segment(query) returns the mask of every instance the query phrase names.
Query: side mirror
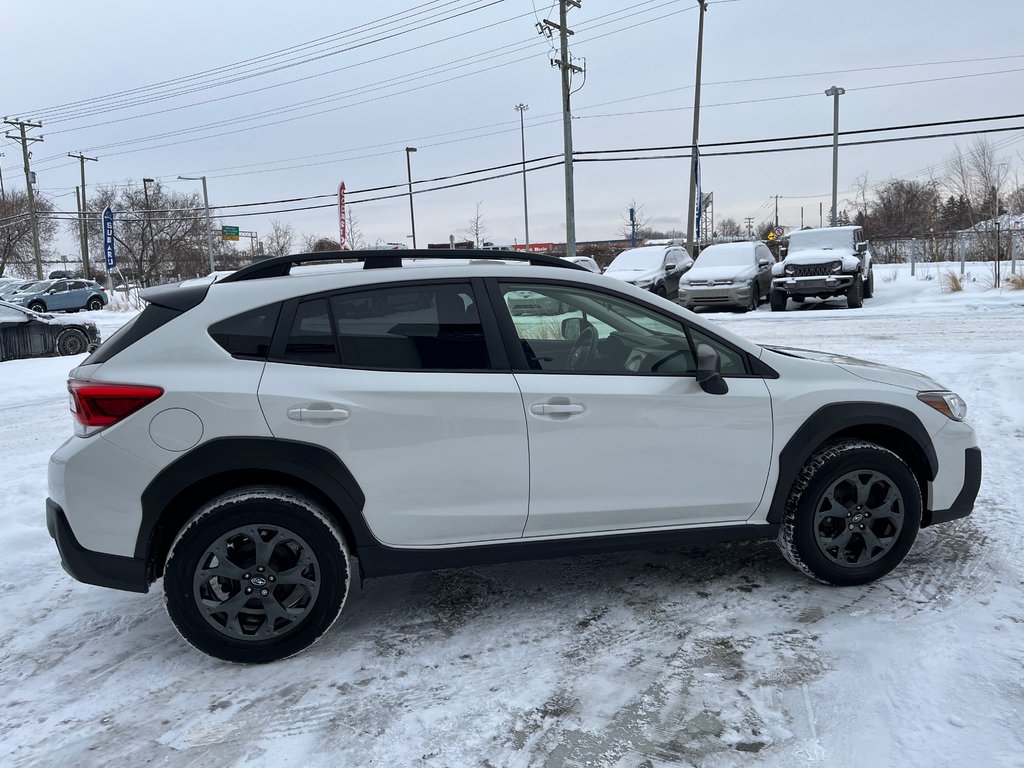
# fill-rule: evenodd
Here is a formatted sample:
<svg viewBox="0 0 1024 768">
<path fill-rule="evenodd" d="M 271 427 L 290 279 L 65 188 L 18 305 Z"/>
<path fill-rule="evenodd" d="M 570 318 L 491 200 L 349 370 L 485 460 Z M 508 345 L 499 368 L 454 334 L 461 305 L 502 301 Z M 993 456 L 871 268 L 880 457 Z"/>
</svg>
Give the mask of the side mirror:
<svg viewBox="0 0 1024 768">
<path fill-rule="evenodd" d="M 855 244 L 855 251 L 861 254 L 865 253 L 867 249 L 867 242 L 860 242 Z"/>
<path fill-rule="evenodd" d="M 769 259 L 762 258 L 757 261 L 758 267 L 762 268 L 769 267 L 771 263 Z"/>
<path fill-rule="evenodd" d="M 717 395 L 727 394 L 728 386 L 720 372 L 721 360 L 717 350 L 705 343 L 697 343 L 697 366 L 696 381 L 706 393 Z"/>
<path fill-rule="evenodd" d="M 678 268 L 678 264 L 674 262 L 667 262 L 664 266 L 665 271 L 668 273 L 674 272 Z"/>
<path fill-rule="evenodd" d="M 563 339 L 575 342 L 581 335 L 583 327 L 582 319 L 578 317 L 566 318 L 561 321 L 561 334 Z"/>
</svg>

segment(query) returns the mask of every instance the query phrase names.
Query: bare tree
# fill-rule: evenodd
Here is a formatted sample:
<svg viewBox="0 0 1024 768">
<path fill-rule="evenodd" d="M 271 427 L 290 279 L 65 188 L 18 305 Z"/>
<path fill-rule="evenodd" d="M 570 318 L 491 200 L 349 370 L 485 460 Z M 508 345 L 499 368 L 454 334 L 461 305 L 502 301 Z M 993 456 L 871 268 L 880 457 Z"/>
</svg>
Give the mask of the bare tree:
<svg viewBox="0 0 1024 768">
<path fill-rule="evenodd" d="M 644 232 L 649 229 L 649 218 L 644 211 L 644 204 L 637 204 L 635 199 L 631 199 L 628 203 L 625 211 L 622 215 L 622 224 L 617 234 L 624 239 L 631 239 L 635 228 L 636 237 L 640 239 L 644 237 Z M 633 210 L 633 221 L 630 220 L 629 210 Z"/>
<path fill-rule="evenodd" d="M 271 221 L 271 229 L 268 235 L 264 239 L 264 250 L 270 258 L 289 255 L 291 253 L 295 235 L 293 227 L 289 224 L 282 224 L 276 220 Z"/>
<path fill-rule="evenodd" d="M 99 187 L 90 195 L 90 208 L 100 210 L 108 206 L 114 211 L 115 248 L 119 267 L 128 279 L 139 282 L 144 286 L 208 272 L 205 210 L 201 195 L 169 192 L 158 182 L 148 188 L 148 209 L 143 185 Z M 91 252 L 102 255 L 103 249 L 101 225 L 96 217 L 90 217 L 87 228 Z M 223 244 L 218 243 L 218 251 L 225 252 Z"/>
<path fill-rule="evenodd" d="M 739 224 L 733 218 L 725 218 L 720 221 L 717 228 L 717 235 L 724 238 L 738 238 L 742 236 L 743 232 Z"/>
<path fill-rule="evenodd" d="M 27 194 L 16 191 L 8 191 L 3 199 L 0 199 L 0 276 L 4 275 L 5 271 L 13 267 L 23 274 L 34 274 L 34 252 Z M 53 206 L 47 199 L 37 195 L 35 202 L 38 220 L 40 242 L 44 259 L 51 253 L 50 245 L 58 232 L 58 223 L 45 214 L 53 212 Z"/>
<path fill-rule="evenodd" d="M 366 241 L 359 226 L 359 222 L 352 211 L 350 206 L 346 211 L 346 230 L 345 245 L 348 250 L 359 250 L 366 247 Z"/>
<path fill-rule="evenodd" d="M 1009 163 L 999 160 L 991 143 L 980 137 L 966 152 L 958 147 L 949 164 L 950 170 L 944 182 L 946 188 L 951 195 L 957 198 L 964 197 L 969 207 L 971 226 L 975 228 L 980 221 L 987 220 L 999 215 L 1001 200 L 1004 194 L 1009 176 Z"/>
<path fill-rule="evenodd" d="M 486 230 L 484 219 L 481 212 L 482 201 L 476 203 L 475 212 L 474 217 L 469 220 L 467 229 L 465 235 L 473 241 L 474 247 L 478 248 L 482 246 L 485 240 Z"/>
</svg>

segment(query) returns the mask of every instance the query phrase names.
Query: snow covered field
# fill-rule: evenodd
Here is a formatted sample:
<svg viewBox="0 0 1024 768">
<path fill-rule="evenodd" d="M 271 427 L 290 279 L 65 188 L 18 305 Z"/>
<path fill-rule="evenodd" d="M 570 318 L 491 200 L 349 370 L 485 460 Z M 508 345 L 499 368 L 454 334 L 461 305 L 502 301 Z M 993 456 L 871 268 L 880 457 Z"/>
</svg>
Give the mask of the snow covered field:
<svg viewBox="0 0 1024 768">
<path fill-rule="evenodd" d="M 758 342 L 836 351 L 927 372 L 965 397 L 984 453 L 985 476 L 974 516 L 924 531 L 905 563 L 887 579 L 863 588 L 830 588 L 813 583 L 788 566 L 770 542 L 684 551 L 670 549 L 420 574 L 376 580 L 354 589 L 343 617 L 319 644 L 296 658 L 264 667 L 230 666 L 202 656 L 179 639 L 164 613 L 159 589 L 142 596 L 80 585 L 64 574 L 44 523 L 47 456 L 71 432 L 64 385 L 68 358 L 0 363 L 0 764 L 16 766 L 619 766 L 623 768 L 666 766 L 1024 766 L 1024 502 L 1024 291 L 982 291 L 982 280 L 958 294 L 940 294 L 936 267 L 920 268 L 916 279 L 905 266 L 877 268 L 876 298 L 849 312 L 843 300 L 807 303 L 786 313 L 706 315 Z M 92 312 L 106 338 L 127 315 Z"/>
</svg>

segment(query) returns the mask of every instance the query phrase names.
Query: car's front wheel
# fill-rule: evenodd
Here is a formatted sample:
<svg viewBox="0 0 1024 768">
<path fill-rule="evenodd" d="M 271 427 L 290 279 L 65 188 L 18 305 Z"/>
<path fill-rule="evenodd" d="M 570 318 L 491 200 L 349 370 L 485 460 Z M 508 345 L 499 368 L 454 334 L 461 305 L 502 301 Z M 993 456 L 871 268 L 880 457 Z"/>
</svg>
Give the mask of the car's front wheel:
<svg viewBox="0 0 1024 768">
<path fill-rule="evenodd" d="M 56 337 L 56 349 L 59 355 L 63 356 L 76 355 L 88 352 L 89 342 L 88 338 L 84 332 L 77 328 L 66 328 Z"/>
<path fill-rule="evenodd" d="M 846 292 L 846 296 L 849 308 L 862 308 L 864 296 L 864 285 L 862 276 L 858 273 L 854 278 L 853 282 Z"/>
<path fill-rule="evenodd" d="M 772 290 L 770 294 L 770 307 L 772 312 L 781 311 L 785 311 L 787 306 L 787 295 L 784 291 L 776 290 Z"/>
<path fill-rule="evenodd" d="M 343 537 L 324 511 L 309 499 L 285 488 L 248 487 L 225 494 L 204 505 L 181 530 L 171 547 L 165 570 L 164 589 L 168 615 L 185 640 L 201 651 L 229 662 L 264 663 L 292 656 L 316 642 L 336 620 L 346 600 L 350 579 L 350 557 Z"/>
<path fill-rule="evenodd" d="M 920 526 L 922 503 L 920 488 L 911 470 L 899 456 L 880 446 L 861 440 L 843 440 L 825 446 L 812 455 L 799 474 L 788 497 L 777 542 L 783 554 L 790 563 L 810 577 L 835 586 L 858 585 L 873 581 L 889 573 L 904 559 L 914 542 Z"/>
</svg>

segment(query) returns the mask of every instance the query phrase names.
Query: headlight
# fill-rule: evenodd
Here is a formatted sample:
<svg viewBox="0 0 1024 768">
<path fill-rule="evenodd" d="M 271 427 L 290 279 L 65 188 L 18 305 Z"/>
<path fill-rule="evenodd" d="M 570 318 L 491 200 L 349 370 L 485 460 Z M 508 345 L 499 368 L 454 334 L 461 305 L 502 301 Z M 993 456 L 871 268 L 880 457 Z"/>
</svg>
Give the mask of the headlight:
<svg viewBox="0 0 1024 768">
<path fill-rule="evenodd" d="M 691 284 L 689 279 L 687 278 L 682 278 L 679 283 L 681 287 L 684 286 L 688 287 Z"/>
<path fill-rule="evenodd" d="M 842 262 L 838 260 L 831 262 L 830 267 L 832 273 L 840 273 L 842 270 Z"/>
<path fill-rule="evenodd" d="M 967 413 L 967 404 L 959 395 L 948 391 L 927 391 L 918 393 L 918 399 L 954 421 L 964 421 Z"/>
<path fill-rule="evenodd" d="M 795 266 L 790 264 L 786 264 L 784 268 L 785 275 L 793 275 L 795 272 Z"/>
<path fill-rule="evenodd" d="M 647 288 L 654 284 L 655 280 L 652 278 L 648 279 L 639 279 L 634 283 L 637 287 L 642 288 Z"/>
</svg>

